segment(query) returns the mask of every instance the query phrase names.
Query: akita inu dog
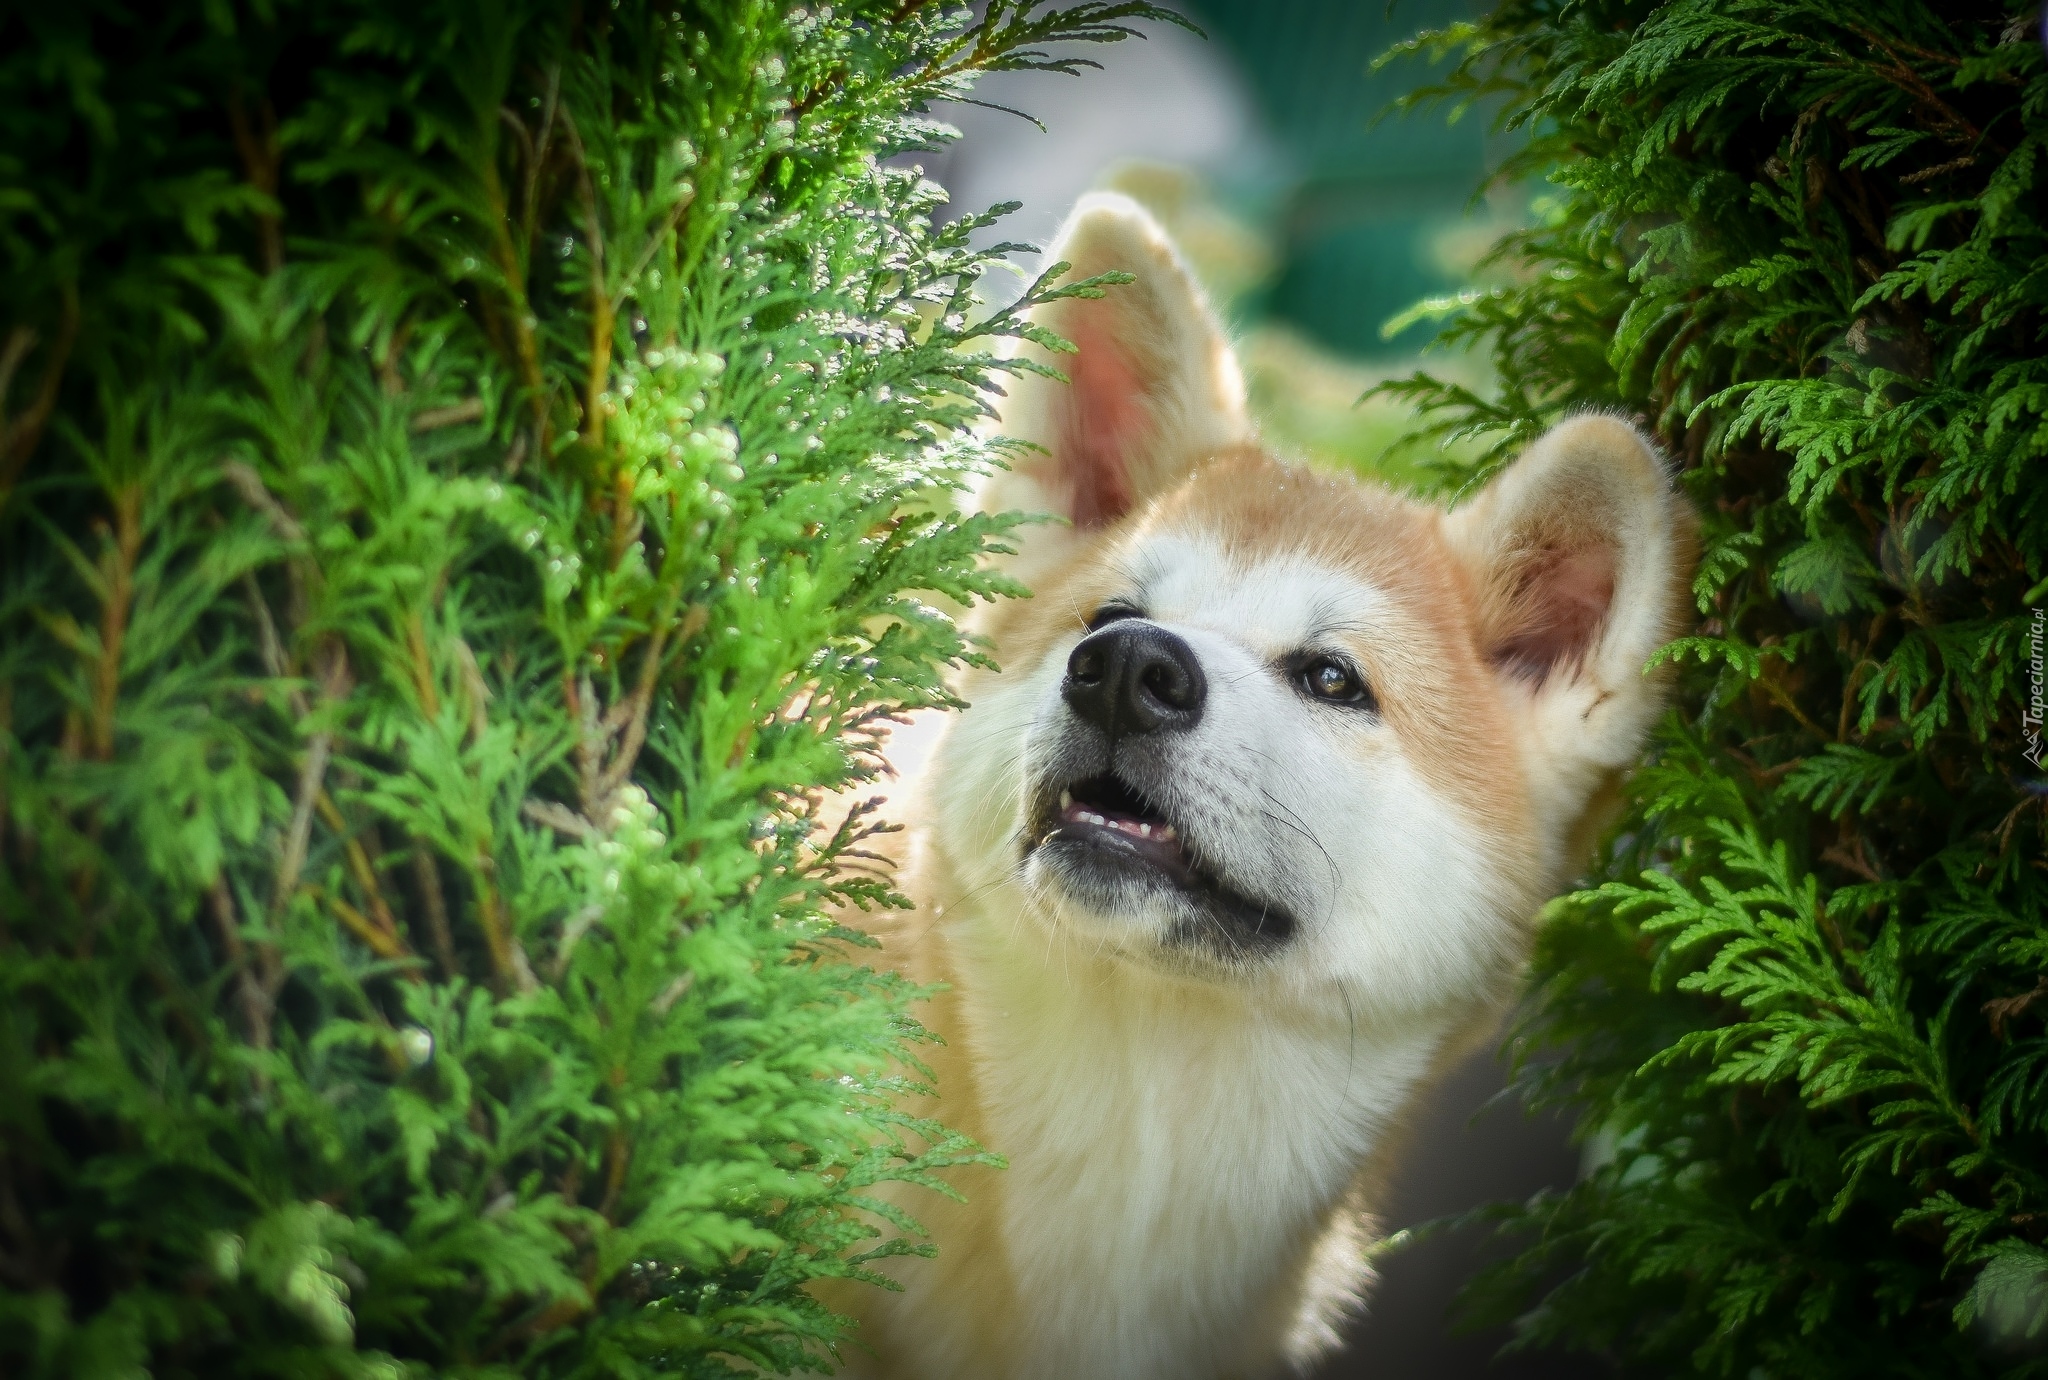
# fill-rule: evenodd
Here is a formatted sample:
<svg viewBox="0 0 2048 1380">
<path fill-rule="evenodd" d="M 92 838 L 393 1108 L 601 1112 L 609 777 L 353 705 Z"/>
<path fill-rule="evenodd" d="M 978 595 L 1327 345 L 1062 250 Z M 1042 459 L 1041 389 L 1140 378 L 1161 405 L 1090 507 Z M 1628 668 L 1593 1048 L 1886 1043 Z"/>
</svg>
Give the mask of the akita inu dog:
<svg viewBox="0 0 2048 1380">
<path fill-rule="evenodd" d="M 1128 269 L 1136 282 L 1041 310 L 1079 354 L 1057 358 L 1072 380 L 1021 379 L 1002 408 L 1001 431 L 1042 448 L 985 487 L 985 508 L 1053 512 L 1069 521 L 1029 531 L 1010 567 L 1035 593 L 986 614 L 1000 671 L 978 672 L 908 803 L 913 823 L 899 881 L 918 909 L 883 926 L 884 959 L 919 981 L 948 984 L 927 1015 L 940 1035 L 935 1115 L 1009 1158 L 1010 1169 L 958 1172 L 964 1205 L 906 1189 L 897 1200 L 930 1229 L 939 1256 L 886 1262 L 902 1293 L 835 1288 L 830 1297 L 863 1324 L 844 1354 L 853 1372 L 902 1380 L 1179 1380 L 1267 1375 L 1322 1351 L 1364 1288 L 1374 1166 L 1433 1069 L 1487 1037 L 1512 990 L 1535 910 L 1583 864 L 1602 810 L 1664 697 L 1644 663 L 1680 626 L 1690 554 L 1690 518 L 1645 439 L 1621 420 L 1586 415 L 1556 427 L 1466 506 L 1448 514 L 1356 480 L 1280 462 L 1257 445 L 1231 347 L 1162 232 L 1133 202 L 1102 195 L 1084 200 L 1051 253 L 1081 275 Z"/>
</svg>

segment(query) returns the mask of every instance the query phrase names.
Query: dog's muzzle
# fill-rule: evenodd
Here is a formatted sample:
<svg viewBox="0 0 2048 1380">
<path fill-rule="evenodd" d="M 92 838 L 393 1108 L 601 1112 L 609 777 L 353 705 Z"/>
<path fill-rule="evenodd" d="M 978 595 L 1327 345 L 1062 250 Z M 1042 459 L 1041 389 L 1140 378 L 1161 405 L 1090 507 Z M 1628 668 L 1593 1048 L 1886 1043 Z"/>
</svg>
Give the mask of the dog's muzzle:
<svg viewBox="0 0 2048 1380">
<path fill-rule="evenodd" d="M 1059 693 L 1076 722 L 1042 769 L 1026 828 L 1024 855 L 1036 858 L 1069 894 L 1105 915 L 1165 904 L 1176 916 L 1161 941 L 1170 948 L 1204 950 L 1235 965 L 1268 953 L 1291 937 L 1296 925 L 1288 909 L 1238 892 L 1202 854 L 1199 838 L 1190 838 L 1172 803 L 1184 786 L 1180 737 L 1201 724 L 1210 688 L 1198 656 L 1185 639 L 1149 620 L 1131 617 L 1107 625 L 1086 636 L 1071 652 Z"/>
</svg>

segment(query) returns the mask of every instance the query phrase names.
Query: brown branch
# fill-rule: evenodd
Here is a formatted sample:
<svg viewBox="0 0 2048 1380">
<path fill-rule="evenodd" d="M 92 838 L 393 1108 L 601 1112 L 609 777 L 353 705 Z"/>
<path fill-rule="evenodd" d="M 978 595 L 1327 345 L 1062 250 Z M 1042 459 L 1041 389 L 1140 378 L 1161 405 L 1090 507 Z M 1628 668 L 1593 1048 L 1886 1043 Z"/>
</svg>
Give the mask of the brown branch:
<svg viewBox="0 0 2048 1380">
<path fill-rule="evenodd" d="M 632 286 L 646 269 L 668 235 L 674 231 L 695 198 L 695 186 L 685 185 L 679 193 L 676 203 L 665 216 L 660 227 L 652 233 L 629 271 L 621 280 L 611 299 L 611 308 L 614 314 L 621 310 Z"/>
<path fill-rule="evenodd" d="M 444 407 L 424 410 L 414 415 L 409 428 L 416 434 L 448 426 L 481 420 L 486 410 L 484 401 L 480 396 Z"/>
<path fill-rule="evenodd" d="M 1890 66 L 1874 65 L 1870 69 L 1882 79 L 1912 97 L 1933 114 L 1930 121 L 1937 129 L 1945 128 L 1959 136 L 1950 142 L 1977 142 L 1982 136 L 1976 126 L 1942 99 L 1932 86 L 1901 57 L 1890 42 L 1873 30 L 1851 25 L 1851 31 L 1881 50 L 1890 61 Z"/>
<path fill-rule="evenodd" d="M 2030 991 L 2013 996 L 1992 999 L 1984 1003 L 1982 1009 L 1988 1017 L 1994 1037 L 2004 1039 L 2006 1023 L 2022 1013 L 2037 1000 L 2048 995 L 2048 977 L 2042 977 Z"/>
<path fill-rule="evenodd" d="M 4 415 L 4 406 L 11 388 L 13 377 L 37 340 L 36 331 L 25 325 L 17 325 L 9 334 L 4 346 L 0 346 L 0 415 Z"/>
<path fill-rule="evenodd" d="M 493 698 L 473 651 L 464 639 L 458 636 L 452 640 L 460 675 L 460 682 L 469 719 L 472 745 L 482 740 L 488 729 L 488 704 Z"/>
<path fill-rule="evenodd" d="M 509 212 L 494 160 L 485 163 L 485 192 L 492 210 L 492 256 L 501 278 L 501 289 L 509 309 L 507 315 L 514 346 L 514 361 L 527 396 L 537 439 L 544 453 L 547 439 L 546 391 L 530 304 L 524 287 L 525 271 L 519 251 L 511 240 Z"/>
<path fill-rule="evenodd" d="M 5 866 L 9 817 L 9 804 L 6 787 L 13 729 L 13 681 L 0 676 L 0 868 Z M 0 946 L 7 942 L 5 917 L 0 915 Z"/>
<path fill-rule="evenodd" d="M 102 610 L 99 653 L 95 669 L 91 738 L 93 753 L 98 760 L 109 761 L 113 755 L 114 719 L 118 698 L 122 655 L 134 591 L 133 576 L 141 543 L 140 518 L 140 486 L 132 483 L 115 494 L 115 541 L 106 558 L 107 595 Z"/>
<path fill-rule="evenodd" d="M 308 850 L 314 803 L 321 790 L 332 744 L 332 732 L 323 729 L 310 738 L 297 783 L 293 816 L 287 832 L 272 900 L 272 914 L 281 914 L 286 903 L 296 889 Z"/>
<path fill-rule="evenodd" d="M 316 796 L 316 808 L 322 819 L 342 842 L 346 865 L 363 893 L 371 915 L 378 926 L 395 941 L 400 939 L 400 930 L 395 916 L 382 894 L 377 879 L 375 869 L 359 839 L 352 831 L 327 792 L 323 788 Z"/>
<path fill-rule="evenodd" d="M 588 820 L 556 802 L 530 798 L 521 805 L 521 815 L 533 822 L 568 836 L 586 840 L 598 837 L 600 833 Z"/>
<path fill-rule="evenodd" d="M 258 1049 L 269 1049 L 271 1041 L 271 1001 L 250 965 L 246 948 L 241 936 L 239 919 L 224 873 L 217 876 L 208 893 L 209 906 L 230 966 L 236 971 L 237 990 L 250 1043 Z"/>
<path fill-rule="evenodd" d="M 279 915 L 297 887 L 310 841 L 311 819 L 322 788 L 334 737 L 331 729 L 322 729 L 311 736 L 296 789 L 293 817 L 287 834 L 272 902 L 273 913 Z M 348 693 L 347 652 L 336 642 L 327 643 L 326 669 L 321 688 L 322 704 L 332 703 Z"/>
<path fill-rule="evenodd" d="M 455 952 L 445 894 L 441 883 L 438 865 L 431 851 L 424 842 L 415 839 L 412 851 L 413 864 L 427 919 L 430 940 L 445 977 L 452 981 L 460 975 L 459 963 Z"/>
<path fill-rule="evenodd" d="M 609 375 L 615 317 L 605 273 L 605 246 L 595 186 L 588 165 L 586 151 L 572 116 L 565 108 L 561 113 L 577 171 L 586 242 L 590 255 L 590 359 L 586 374 L 581 440 L 593 448 L 602 448 L 604 436 L 603 394 Z"/>
<path fill-rule="evenodd" d="M 251 573 L 245 572 L 242 578 L 243 589 L 257 627 L 259 657 L 267 675 L 278 680 L 286 679 L 288 671 L 281 640 L 267 602 Z M 295 686 L 286 690 L 287 704 L 295 719 L 303 719 L 308 712 L 308 706 L 304 693 Z"/>
<path fill-rule="evenodd" d="M 563 697 L 570 719 L 577 724 L 579 730 L 574 748 L 577 764 L 579 789 L 586 814 L 594 810 L 599 797 L 598 783 L 602 768 L 604 746 L 609 740 L 610 732 L 601 726 L 597 712 L 596 693 L 586 677 L 579 679 L 565 670 L 563 674 Z"/>
<path fill-rule="evenodd" d="M 21 414 L 9 419 L 4 414 L 4 395 L 0 395 L 0 507 L 4 507 L 24 466 L 34 451 L 56 405 L 59 388 L 79 326 L 79 310 L 76 287 L 67 283 L 62 289 L 59 333 L 51 348 L 34 402 Z M 19 327 L 10 336 L 8 350 L 15 350 L 15 340 L 25 328 Z M 32 330 L 19 350 L 23 356 L 34 340 Z"/>
<path fill-rule="evenodd" d="M 645 740 L 647 722 L 669 630 L 667 617 L 663 617 L 658 623 L 645 651 L 636 685 L 626 704 L 629 711 L 621 740 L 610 764 L 599 776 L 596 801 L 586 800 L 586 814 L 600 802 L 606 801 L 629 778 Z"/>
<path fill-rule="evenodd" d="M 339 897 L 324 893 L 318 888 L 309 886 L 306 891 L 323 899 L 336 916 L 361 942 L 380 958 L 403 962 L 416 958 L 403 941 L 382 930 L 378 925 Z M 419 981 L 417 971 L 408 970 L 406 975 L 412 980 Z"/>
<path fill-rule="evenodd" d="M 399 367 L 403 350 L 408 342 L 413 329 L 412 319 L 408 317 L 401 320 L 393 329 L 382 353 L 376 363 L 376 372 L 380 386 L 386 396 L 396 397 L 404 393 L 404 380 Z"/>
<path fill-rule="evenodd" d="M 615 1129 L 608 1139 L 606 1149 L 606 1174 L 605 1189 L 597 1211 L 608 1221 L 612 1221 L 624 1183 L 630 1155 L 630 1145 L 623 1130 Z M 624 1083 L 624 1069 L 614 1069 L 611 1080 L 615 1087 Z"/>
<path fill-rule="evenodd" d="M 494 882 L 495 863 L 486 851 L 479 847 L 472 875 L 476 898 L 477 917 L 484 934 L 494 976 L 502 983 L 517 985 L 517 972 L 511 938 L 506 928 L 500 901 Z"/>
<path fill-rule="evenodd" d="M 432 671 L 430 656 L 427 648 L 423 618 L 416 609 L 408 617 L 405 630 L 407 647 L 415 689 L 422 712 L 429 721 L 439 719 L 440 702 Z"/>
<path fill-rule="evenodd" d="M 228 113 L 234 141 L 250 185 L 276 206 L 279 187 L 281 161 L 277 126 L 274 108 L 267 96 L 260 105 L 262 124 L 260 132 L 252 127 L 243 106 L 240 92 L 230 94 Z M 275 273 L 282 267 L 284 259 L 280 219 L 276 211 L 263 211 L 257 217 L 259 247 L 265 273 Z"/>
<path fill-rule="evenodd" d="M 303 545 L 307 539 L 304 528 L 286 506 L 271 493 L 255 469 L 244 461 L 228 460 L 223 463 L 221 474 L 251 507 L 263 515 L 282 539 L 295 546 Z M 288 612 L 294 625 L 303 624 L 307 610 L 305 561 L 295 558 L 284 563 L 289 589 Z M 269 617 L 267 607 L 258 595 L 251 594 L 254 604 L 259 611 L 259 623 L 267 623 Z M 281 653 L 273 664 L 272 675 L 282 677 L 288 669 Z M 294 713 L 304 716 L 303 697 L 293 692 Z M 271 640 L 276 642 L 274 625 Z M 256 588 L 252 582 L 248 587 L 252 592 Z"/>
<path fill-rule="evenodd" d="M 539 136 L 528 145 L 529 155 L 523 181 L 520 225 L 524 242 L 530 249 L 536 232 L 540 179 L 551 151 L 555 119 L 559 107 L 560 68 L 558 64 L 549 68 Z"/>
<path fill-rule="evenodd" d="M 678 1000 L 689 992 L 694 984 L 696 976 L 695 971 L 686 971 L 670 982 L 651 1004 L 650 1008 L 656 1016 L 666 1016 Z"/>
<path fill-rule="evenodd" d="M 251 507 L 264 515 L 281 538 L 295 545 L 307 540 L 303 527 L 285 506 L 271 493 L 254 467 L 241 460 L 227 460 L 221 466 L 221 476 L 230 483 Z"/>
<path fill-rule="evenodd" d="M 1824 742 L 1830 741 L 1830 735 L 1806 713 L 1791 694 L 1767 674 L 1762 672 L 1760 666 L 1760 673 L 1753 683 L 1763 690 L 1771 700 L 1795 719 L 1799 724 L 1816 738 Z M 1759 651 L 1766 655 L 1777 655 L 1777 647 L 1762 647 Z"/>
<path fill-rule="evenodd" d="M 1946 173 L 1973 166 L 1977 161 L 1974 155 L 1966 155 L 1901 176 L 1899 180 L 1902 184 L 1913 185 L 1932 179 Z"/>
<path fill-rule="evenodd" d="M 1819 857 L 1861 877 L 1868 882 L 1879 883 L 1884 880 L 1868 859 L 1864 840 L 1858 834 L 1855 838 L 1855 851 L 1851 852 L 1845 843 L 1832 844 L 1822 851 Z"/>
</svg>

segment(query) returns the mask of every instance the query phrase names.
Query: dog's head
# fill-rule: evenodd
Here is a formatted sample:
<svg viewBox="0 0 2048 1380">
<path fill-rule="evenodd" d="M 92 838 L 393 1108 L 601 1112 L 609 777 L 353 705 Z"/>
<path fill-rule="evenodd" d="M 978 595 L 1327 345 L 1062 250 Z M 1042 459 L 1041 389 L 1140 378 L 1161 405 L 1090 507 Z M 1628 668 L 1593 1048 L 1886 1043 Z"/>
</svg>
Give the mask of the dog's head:
<svg viewBox="0 0 2048 1380">
<path fill-rule="evenodd" d="M 1224 981 L 1336 982 L 1389 1010 L 1473 993 L 1519 955 L 1525 919 L 1581 858 L 1601 795 L 1633 758 L 1662 698 L 1643 664 L 1679 620 L 1689 525 L 1654 454 L 1627 423 L 1593 415 L 1559 425 L 1467 506 L 1448 514 L 1364 483 L 1279 462 L 1257 448 L 1230 347 L 1162 232 L 1129 201 L 1101 196 L 1084 202 L 1053 252 L 1079 275 L 1128 269 L 1135 283 L 1046 308 L 1043 322 L 1079 347 L 1059 360 L 1073 381 L 1021 380 L 1003 409 L 1003 431 L 1041 447 L 991 484 L 984 505 L 1059 513 L 1069 522 L 1032 531 L 1012 566 L 1036 597 L 1001 607 L 987 626 L 1003 670 L 981 676 L 934 763 L 938 835 L 970 887 L 1013 889 L 1028 922 L 1131 962 Z"/>
</svg>

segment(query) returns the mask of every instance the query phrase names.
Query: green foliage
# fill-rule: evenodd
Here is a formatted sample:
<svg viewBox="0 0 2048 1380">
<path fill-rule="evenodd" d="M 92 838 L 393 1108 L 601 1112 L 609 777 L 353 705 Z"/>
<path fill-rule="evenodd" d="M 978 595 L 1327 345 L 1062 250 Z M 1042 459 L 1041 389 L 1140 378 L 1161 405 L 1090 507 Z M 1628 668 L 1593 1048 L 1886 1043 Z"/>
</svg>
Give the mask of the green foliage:
<svg viewBox="0 0 2048 1380">
<path fill-rule="evenodd" d="M 1485 347 L 1502 380 L 1497 400 L 1417 376 L 1390 388 L 1425 408 L 1435 435 L 1480 436 L 1493 447 L 1471 483 L 1570 408 L 1617 408 L 1644 418 L 1676 460 L 1703 521 L 1698 630 L 1664 652 L 1680 664 L 1678 702 L 1590 886 L 1552 905 L 1538 947 L 1533 1001 L 1517 1037 L 1528 1092 L 1577 1109 L 1589 1170 L 1572 1190 L 1495 1212 L 1525 1248 L 1473 1291 L 1479 1317 L 1518 1318 L 1524 1340 L 1603 1351 L 1626 1374 L 2021 1376 L 2048 1372 L 2048 906 L 2037 704 L 2048 521 L 2048 88 L 2036 12 L 1891 0 L 1506 0 L 1483 19 L 1412 44 L 1460 60 L 1438 97 L 1496 103 L 1529 140 L 1508 174 L 1548 176 L 1540 223 L 1498 247 L 1507 284 L 1439 307 L 1448 338 Z"/>
<path fill-rule="evenodd" d="M 854 1215 L 866 1188 L 980 1154 L 961 1137 L 891 1110 L 916 1075 L 913 991 L 865 966 L 825 908 L 900 903 L 861 860 L 876 820 L 825 795 L 873 775 L 876 730 L 900 710 L 951 703 L 939 672 L 977 654 L 917 590 L 968 603 L 1009 589 L 976 567 L 1011 522 L 954 513 L 945 495 L 1001 453 L 965 431 L 1011 364 L 990 351 L 1032 301 L 1098 286 L 1036 287 L 1017 308 L 971 319 L 980 217 L 933 229 L 936 188 L 877 159 L 948 136 L 921 112 L 993 67 L 1072 71 L 1047 39 L 1118 40 L 1147 4 L 833 5 L 301 0 L 78 1 L 0 15 L 0 939 L 0 1371 L 19 1377 L 755 1374 L 823 1362 L 840 1326 L 802 1287 L 904 1249 Z"/>
</svg>

